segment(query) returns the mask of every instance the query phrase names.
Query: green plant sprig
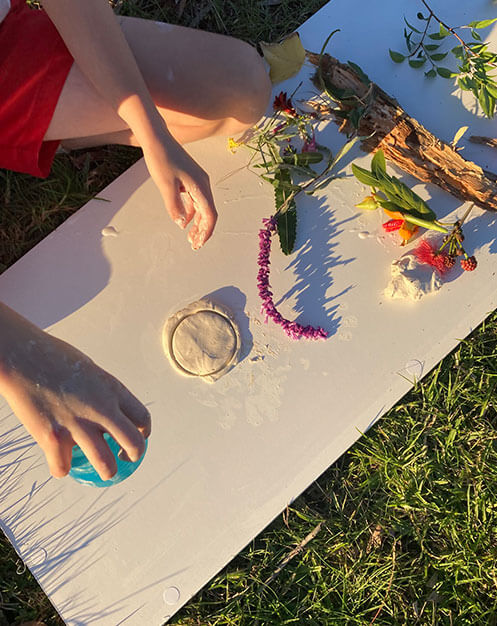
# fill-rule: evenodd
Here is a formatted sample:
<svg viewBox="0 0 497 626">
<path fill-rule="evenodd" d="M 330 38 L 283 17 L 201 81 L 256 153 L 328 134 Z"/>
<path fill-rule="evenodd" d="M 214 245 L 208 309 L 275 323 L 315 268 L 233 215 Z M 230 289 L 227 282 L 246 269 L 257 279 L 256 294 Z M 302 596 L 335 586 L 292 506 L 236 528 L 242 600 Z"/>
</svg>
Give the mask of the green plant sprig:
<svg viewBox="0 0 497 626">
<path fill-rule="evenodd" d="M 352 171 L 355 177 L 362 183 L 372 187 L 372 196 L 358 205 L 360 208 L 375 209 L 380 207 L 392 212 L 400 213 L 405 221 L 417 226 L 443 233 L 448 233 L 447 225 L 437 220 L 436 215 L 426 202 L 401 181 L 395 177 L 387 174 L 385 156 L 381 149 L 375 153 L 371 163 L 371 172 L 352 163 Z"/>
<path fill-rule="evenodd" d="M 460 90 L 472 92 L 487 117 L 491 118 L 495 116 L 497 97 L 497 83 L 494 76 L 489 73 L 497 69 L 497 54 L 489 50 L 489 45 L 482 41 L 482 37 L 478 31 L 486 28 L 497 21 L 497 19 L 479 20 L 473 21 L 464 26 L 456 27 L 451 27 L 435 13 L 426 0 L 421 0 L 429 14 L 417 13 L 417 18 L 426 23 L 422 30 L 412 25 L 404 18 L 407 28 L 404 28 L 404 37 L 407 49 L 407 55 L 390 49 L 390 58 L 397 63 L 401 63 L 407 60 L 410 66 L 416 69 L 424 67 L 428 61 L 432 67 L 424 73 L 427 78 L 434 78 L 438 75 L 446 79 L 456 79 Z M 448 56 L 450 52 L 457 61 L 457 72 L 438 64 Z M 459 44 L 450 50 L 444 51 L 439 50 L 443 42 L 450 36 L 455 37 Z M 457 31 L 461 29 L 470 29 L 473 41 L 465 41 Z M 438 31 L 429 33 L 429 28 L 433 21 L 438 22 Z"/>
<path fill-rule="evenodd" d="M 335 155 L 326 147 L 316 143 L 315 136 L 317 123 L 321 120 L 315 112 L 297 111 L 290 99 L 283 93 L 287 108 L 278 110 L 261 126 L 251 131 L 247 138 L 242 138 L 239 145 L 244 145 L 255 153 L 250 165 L 255 169 L 264 171 L 259 175 L 274 187 L 275 209 L 281 250 L 287 255 L 293 252 L 296 238 L 297 216 L 296 197 L 302 193 L 311 195 L 330 183 L 336 176 L 335 167 L 360 138 L 356 136 L 348 140 Z M 323 163 L 321 171 L 317 172 L 313 166 Z M 257 163 L 252 163 L 257 157 Z"/>
</svg>

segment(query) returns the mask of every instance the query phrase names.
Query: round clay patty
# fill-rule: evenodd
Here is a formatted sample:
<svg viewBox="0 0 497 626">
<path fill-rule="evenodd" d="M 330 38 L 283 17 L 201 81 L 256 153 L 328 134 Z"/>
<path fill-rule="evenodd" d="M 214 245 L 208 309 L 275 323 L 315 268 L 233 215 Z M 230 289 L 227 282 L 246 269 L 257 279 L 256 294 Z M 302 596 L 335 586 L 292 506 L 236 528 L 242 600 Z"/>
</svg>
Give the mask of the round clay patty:
<svg viewBox="0 0 497 626">
<path fill-rule="evenodd" d="M 172 351 L 177 362 L 188 372 L 197 376 L 203 376 L 216 373 L 227 365 L 231 360 L 237 347 L 236 336 L 232 324 L 227 318 L 212 311 L 204 310 L 185 317 L 176 327 L 172 339 Z"/>
<path fill-rule="evenodd" d="M 166 323 L 163 333 L 163 343 L 166 353 L 175 369 L 184 375 L 201 377 L 209 382 L 213 382 L 232 368 L 238 361 L 240 350 L 240 334 L 237 326 L 227 310 L 203 298 L 170 317 Z"/>
</svg>

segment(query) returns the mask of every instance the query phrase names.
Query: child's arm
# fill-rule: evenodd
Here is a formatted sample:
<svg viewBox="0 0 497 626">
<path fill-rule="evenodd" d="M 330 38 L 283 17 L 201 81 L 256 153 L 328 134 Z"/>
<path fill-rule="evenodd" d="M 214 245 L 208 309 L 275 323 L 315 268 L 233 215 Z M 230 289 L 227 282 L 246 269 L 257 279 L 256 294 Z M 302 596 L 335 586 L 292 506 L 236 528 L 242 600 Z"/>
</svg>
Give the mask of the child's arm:
<svg viewBox="0 0 497 626">
<path fill-rule="evenodd" d="M 115 460 L 101 433 L 107 432 L 119 443 L 132 461 L 138 460 L 144 451 L 144 440 L 150 433 L 150 416 L 148 411 L 119 381 L 100 368 L 85 355 L 68 344 L 44 332 L 0 302 L 0 392 L 23 424 L 44 451 L 51 474 L 56 477 L 67 475 L 71 465 L 72 445 L 78 444 L 104 481 L 108 479 L 116 472 Z"/>
<path fill-rule="evenodd" d="M 43 0 L 43 7 L 55 25 L 79 67 L 101 96 L 105 98 L 128 125 L 142 148 L 148 169 L 159 189 L 172 219 L 179 224 L 184 220 L 184 225 L 193 218 L 193 224 L 188 236 L 193 248 L 198 248 L 211 236 L 217 216 L 207 175 L 172 137 L 155 106 L 132 53 L 115 16 L 107 0 Z M 185 212 L 179 191 L 185 191 L 193 198 L 194 212 Z"/>
</svg>

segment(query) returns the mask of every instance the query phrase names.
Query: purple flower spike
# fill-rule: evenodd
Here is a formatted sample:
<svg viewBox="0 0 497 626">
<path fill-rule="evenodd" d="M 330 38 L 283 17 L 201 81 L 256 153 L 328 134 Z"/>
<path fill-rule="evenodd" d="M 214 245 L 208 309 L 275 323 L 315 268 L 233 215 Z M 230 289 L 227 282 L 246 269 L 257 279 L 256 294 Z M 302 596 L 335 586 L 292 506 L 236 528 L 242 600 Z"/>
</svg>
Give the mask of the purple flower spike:
<svg viewBox="0 0 497 626">
<path fill-rule="evenodd" d="M 269 272 L 271 245 L 271 240 L 273 235 L 277 229 L 277 218 L 274 216 L 262 220 L 264 228 L 259 231 L 259 250 L 258 261 L 259 269 L 257 277 L 257 283 L 260 297 L 262 301 L 261 313 L 265 316 L 265 322 L 267 323 L 269 319 L 281 326 L 289 338 L 296 340 L 301 338 L 312 339 L 326 339 L 329 335 L 322 327 L 304 326 L 295 321 L 291 321 L 284 318 L 277 310 L 272 299 L 272 293 L 269 281 Z"/>
</svg>

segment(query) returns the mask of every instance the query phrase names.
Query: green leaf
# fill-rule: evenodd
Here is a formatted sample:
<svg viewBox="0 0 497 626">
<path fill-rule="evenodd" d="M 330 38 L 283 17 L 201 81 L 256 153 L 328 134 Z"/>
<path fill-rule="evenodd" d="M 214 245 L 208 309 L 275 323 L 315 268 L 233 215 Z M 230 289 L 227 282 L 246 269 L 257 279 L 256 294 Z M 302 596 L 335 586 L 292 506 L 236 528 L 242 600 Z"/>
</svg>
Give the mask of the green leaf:
<svg viewBox="0 0 497 626">
<path fill-rule="evenodd" d="M 405 184 L 399 180 L 391 176 L 390 181 L 390 190 L 384 190 L 388 197 L 395 202 L 397 202 L 407 210 L 424 219 L 435 219 L 436 215 L 430 208 L 424 200 L 414 192 Z"/>
<path fill-rule="evenodd" d="M 314 178 L 318 175 L 317 172 L 308 166 L 299 166 L 292 163 L 288 164 L 284 163 L 279 165 L 279 169 L 286 169 L 291 172 L 300 174 L 306 177 Z"/>
<path fill-rule="evenodd" d="M 332 84 L 330 80 L 326 76 L 321 78 L 321 82 L 322 90 L 329 96 L 331 100 L 335 102 L 340 103 L 348 96 L 347 90 L 339 88 Z"/>
<path fill-rule="evenodd" d="M 279 183 L 279 181 L 274 178 L 261 174 L 261 178 L 269 183 L 275 187 L 275 188 L 278 187 Z"/>
<path fill-rule="evenodd" d="M 475 85 L 473 79 L 468 76 L 464 76 L 460 78 L 459 77 L 458 81 L 458 85 L 462 90 L 466 91 L 472 91 Z"/>
<path fill-rule="evenodd" d="M 397 212 L 402 214 L 403 215 L 406 211 L 407 210 L 393 202 L 381 199 L 378 202 L 382 208 L 392 212 Z"/>
<path fill-rule="evenodd" d="M 442 44 L 425 44 L 424 47 L 427 51 L 432 51 L 437 50 L 440 46 Z"/>
<path fill-rule="evenodd" d="M 473 38 L 478 41 L 481 41 L 481 37 L 477 31 L 473 30 L 472 31 L 471 33 Z"/>
<path fill-rule="evenodd" d="M 413 59 L 409 60 L 409 65 L 413 68 L 418 68 L 422 67 L 425 63 L 426 61 L 426 57 L 419 59 Z"/>
<path fill-rule="evenodd" d="M 278 182 L 276 186 L 287 192 L 289 194 L 295 192 L 299 192 L 301 188 L 299 186 L 278 178 L 280 172 L 284 172 L 290 174 L 290 170 L 286 167 L 284 167 L 277 170 L 277 173 L 275 173 L 275 178 Z"/>
<path fill-rule="evenodd" d="M 283 162 L 286 164 L 293 164 L 297 166 L 305 166 L 318 163 L 323 160 L 323 155 L 319 152 L 307 152 L 297 153 L 290 155 L 283 155 Z"/>
<path fill-rule="evenodd" d="M 453 72 L 449 69 L 444 67 L 437 67 L 437 73 L 442 77 L 448 79 L 455 78 L 453 77 L 458 76 L 458 74 Z"/>
<path fill-rule="evenodd" d="M 497 98 L 497 85 L 494 83 L 487 83 L 486 86 L 486 88 L 489 93 L 492 97 Z"/>
<path fill-rule="evenodd" d="M 355 136 L 344 144 L 336 154 L 330 164 L 328 169 L 332 169 L 349 151 L 359 140 L 364 139 L 358 136 Z"/>
<path fill-rule="evenodd" d="M 413 32 L 408 33 L 406 29 L 404 27 L 404 31 L 403 33 L 408 51 L 411 52 L 414 46 L 412 39 Z"/>
<path fill-rule="evenodd" d="M 464 60 L 466 56 L 464 50 L 464 49 L 461 45 L 453 48 L 451 51 L 457 59 L 462 60 Z"/>
<path fill-rule="evenodd" d="M 441 40 L 448 36 L 440 33 L 431 33 L 433 34 L 429 34 L 428 37 L 433 40 Z"/>
<path fill-rule="evenodd" d="M 360 66 L 355 63 L 351 61 L 348 61 L 348 65 L 357 73 L 361 81 L 362 82 L 367 85 L 370 85 L 372 81 L 370 79 L 365 73 Z"/>
<path fill-rule="evenodd" d="M 287 188 L 291 186 L 291 176 L 289 170 L 279 170 L 275 176 L 275 181 L 277 184 L 275 187 L 275 200 L 277 220 L 277 227 L 280 243 L 280 247 L 285 255 L 292 253 L 295 243 L 297 219 L 295 199 L 288 200 L 291 196 L 292 191 Z"/>
<path fill-rule="evenodd" d="M 481 29 L 485 28 L 489 26 L 497 21 L 497 18 L 493 18 L 495 19 L 491 19 L 476 21 L 474 21 L 468 24 L 468 27 L 477 29 Z"/>
<path fill-rule="evenodd" d="M 370 187 L 378 187 L 380 181 L 376 178 L 367 170 L 362 167 L 360 167 L 354 163 L 352 163 L 352 172 L 359 182 Z"/>
<path fill-rule="evenodd" d="M 401 63 L 406 59 L 405 55 L 402 54 L 398 52 L 394 51 L 390 49 L 389 51 L 391 59 L 395 62 L 397 63 Z"/>
<path fill-rule="evenodd" d="M 450 35 L 450 31 L 443 26 L 440 22 L 439 31 L 440 36 L 445 38 L 446 37 L 449 35 Z"/>
<path fill-rule="evenodd" d="M 351 110 L 347 116 L 349 122 L 353 128 L 358 129 L 365 110 L 364 107 L 356 107 Z"/>
<path fill-rule="evenodd" d="M 436 77 L 437 73 L 435 69 L 434 70 L 433 68 L 426 72 L 425 71 L 425 76 L 428 78 L 432 78 Z"/>
<path fill-rule="evenodd" d="M 492 97 L 485 86 L 483 85 L 480 90 L 478 100 L 485 114 L 488 118 L 492 118 L 494 114 L 495 108 L 495 98 Z"/>
<path fill-rule="evenodd" d="M 419 34 L 422 34 L 422 31 L 414 27 L 409 23 L 405 17 L 404 16 L 404 21 L 409 28 L 413 31 Z"/>
<path fill-rule="evenodd" d="M 478 42 L 470 42 L 468 45 L 474 53 L 479 53 L 487 48 L 487 47 L 484 43 Z"/>
<path fill-rule="evenodd" d="M 355 177 L 362 183 L 369 186 L 374 187 L 378 187 L 380 182 L 371 172 L 365 169 L 358 166 L 353 163 L 352 166 L 352 171 Z"/>
<path fill-rule="evenodd" d="M 383 150 L 379 149 L 373 157 L 371 164 L 371 169 L 372 173 L 375 177 L 379 179 L 384 174 L 386 174 L 386 163 L 384 154 Z"/>
<path fill-rule="evenodd" d="M 430 55 L 430 58 L 434 61 L 442 61 L 446 57 L 448 53 L 447 52 L 445 53 L 438 53 Z"/>
<path fill-rule="evenodd" d="M 297 214 L 295 204 L 292 200 L 289 208 L 284 213 L 277 216 L 277 228 L 281 249 L 284 254 L 288 255 L 292 253 L 295 245 L 297 221 Z"/>
</svg>

